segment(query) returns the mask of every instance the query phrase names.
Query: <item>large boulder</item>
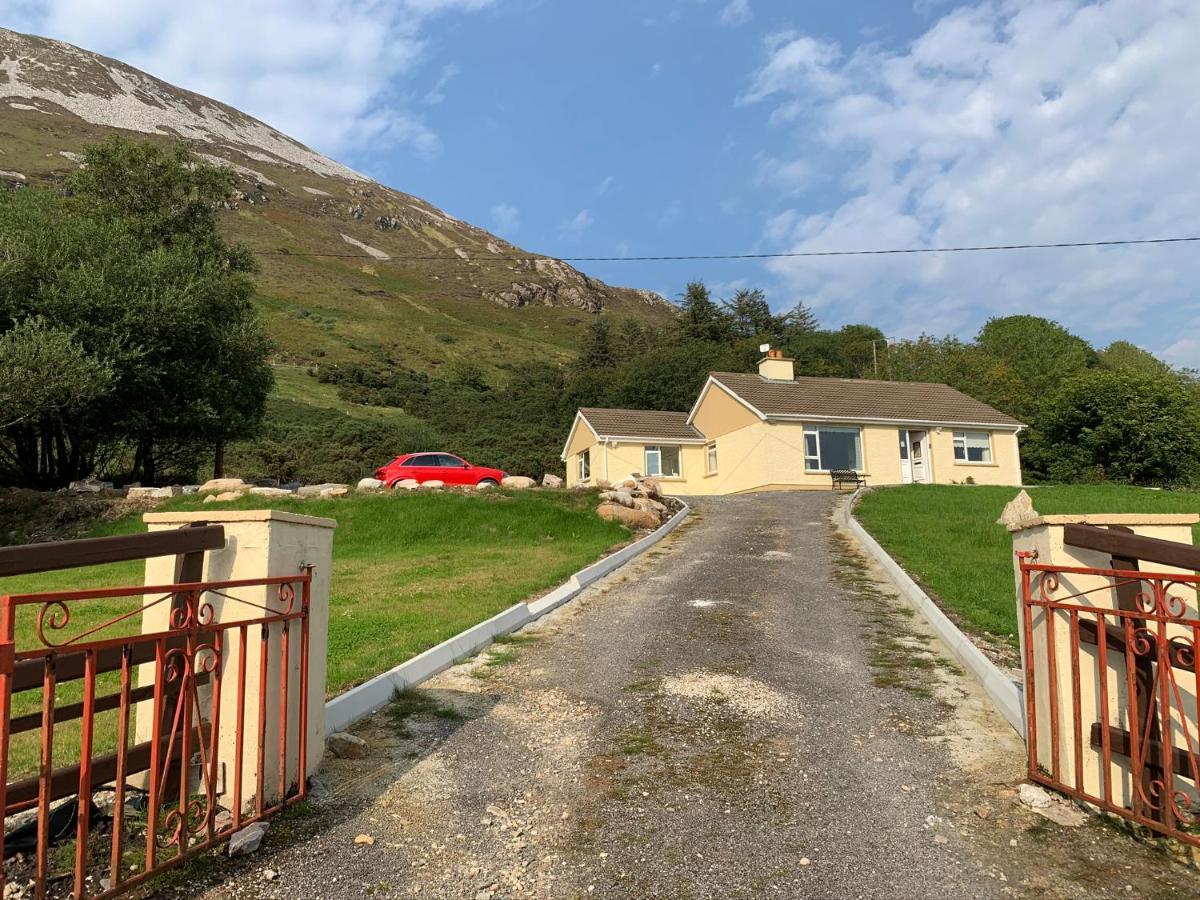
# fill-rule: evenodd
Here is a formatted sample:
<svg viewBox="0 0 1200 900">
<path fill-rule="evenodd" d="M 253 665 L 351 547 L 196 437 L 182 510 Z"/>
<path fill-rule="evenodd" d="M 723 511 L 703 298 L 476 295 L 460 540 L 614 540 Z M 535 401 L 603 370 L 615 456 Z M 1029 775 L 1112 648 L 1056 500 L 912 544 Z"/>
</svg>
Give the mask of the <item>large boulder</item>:
<svg viewBox="0 0 1200 900">
<path fill-rule="evenodd" d="M 667 513 L 667 507 L 660 502 L 649 498 L 638 498 L 633 500 L 633 508 L 653 513 L 661 519 Z"/>
<path fill-rule="evenodd" d="M 600 492 L 600 499 L 606 501 L 619 504 L 626 507 L 633 508 L 635 504 L 633 495 L 629 491 L 623 490 L 609 490 Z"/>
<path fill-rule="evenodd" d="M 252 495 L 270 497 L 288 497 L 293 495 L 292 491 L 285 488 L 264 486 L 255 486 L 248 492 Z"/>
<path fill-rule="evenodd" d="M 488 491 L 496 486 L 494 482 L 489 480 L 485 480 L 478 483 L 475 487 L 476 490 L 481 491 Z"/>
<path fill-rule="evenodd" d="M 641 478 L 641 489 L 645 491 L 648 496 L 653 498 L 657 498 L 661 496 L 661 489 L 660 482 L 656 479 L 652 477 Z"/>
<path fill-rule="evenodd" d="M 419 488 L 420 484 L 417 480 L 409 478 L 396 482 L 393 488 L 395 490 L 406 490 L 411 491 Z"/>
<path fill-rule="evenodd" d="M 253 487 L 239 478 L 213 478 L 201 485 L 198 491 L 199 494 L 235 492 L 244 493 L 249 491 Z"/>
<path fill-rule="evenodd" d="M 320 483 L 322 484 L 304 485 L 297 489 L 298 496 L 308 498 L 312 498 L 326 496 L 328 492 L 338 488 L 346 488 L 348 491 L 348 485 L 337 483 Z"/>
<path fill-rule="evenodd" d="M 420 487 L 427 489 L 439 489 L 445 486 L 444 481 L 437 479 L 431 479 L 421 483 Z"/>
<path fill-rule="evenodd" d="M 98 480 L 94 478 L 87 478 L 87 479 L 71 482 L 69 486 L 69 490 L 74 493 L 99 493 L 113 488 L 113 483 Z"/>
<path fill-rule="evenodd" d="M 522 476 L 510 476 L 504 478 L 502 483 L 504 487 L 512 489 L 527 489 L 535 487 L 537 483 L 533 478 Z"/>
<path fill-rule="evenodd" d="M 543 475 L 542 486 L 548 488 L 561 488 L 563 485 L 563 479 L 555 474 L 547 473 Z"/>
<path fill-rule="evenodd" d="M 377 492 L 386 489 L 385 483 L 378 479 L 371 477 L 360 479 L 355 489 L 360 492 Z"/>
<path fill-rule="evenodd" d="M 142 500 L 147 500 L 168 499 L 182 493 L 182 488 L 178 485 L 165 487 L 133 487 L 129 488 L 126 495 L 129 499 Z"/>
<path fill-rule="evenodd" d="M 334 485 L 322 491 L 319 496 L 324 499 L 342 497 L 347 496 L 350 492 L 348 485 Z"/>
<path fill-rule="evenodd" d="M 657 528 L 660 523 L 657 515 L 647 511 L 634 509 L 615 503 L 606 502 L 601 504 L 597 510 L 597 514 L 603 519 L 619 522 L 633 529 L 650 529 Z"/>
</svg>

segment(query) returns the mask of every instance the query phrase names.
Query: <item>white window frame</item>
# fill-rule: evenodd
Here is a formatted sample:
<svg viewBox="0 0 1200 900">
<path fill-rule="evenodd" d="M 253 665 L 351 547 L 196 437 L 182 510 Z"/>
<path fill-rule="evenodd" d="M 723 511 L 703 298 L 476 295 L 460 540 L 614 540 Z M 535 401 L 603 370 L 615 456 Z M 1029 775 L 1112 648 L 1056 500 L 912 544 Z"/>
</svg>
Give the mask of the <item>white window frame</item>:
<svg viewBox="0 0 1200 900">
<path fill-rule="evenodd" d="M 717 444 L 714 442 L 707 445 L 705 449 L 706 461 L 706 474 L 711 475 L 716 474 L 718 470 L 718 465 Z"/>
<path fill-rule="evenodd" d="M 582 451 L 578 454 L 578 476 L 581 484 L 590 480 L 590 448 Z"/>
<path fill-rule="evenodd" d="M 953 453 L 955 465 L 994 465 L 994 454 L 992 446 L 991 432 L 981 431 L 954 431 L 953 436 Z M 972 460 L 968 459 L 969 449 L 981 449 L 985 450 L 986 458 L 979 460 Z M 982 442 L 978 439 L 982 437 Z"/>
<path fill-rule="evenodd" d="M 853 470 L 860 473 L 865 473 L 864 457 L 861 426 L 841 426 L 811 425 L 805 424 L 804 429 L 804 461 L 806 473 L 813 474 L 826 473 L 830 470 L 825 466 L 821 455 L 820 442 L 820 431 L 852 432 L 855 434 L 857 463 Z"/>
<path fill-rule="evenodd" d="M 682 454 L 680 445 L 644 445 L 644 475 L 661 478 L 682 478 Z M 678 471 L 670 474 L 663 474 L 662 457 L 663 449 L 671 449 L 675 450 L 678 463 Z M 652 456 L 656 458 L 656 465 L 657 471 L 651 468 L 651 460 Z"/>
</svg>

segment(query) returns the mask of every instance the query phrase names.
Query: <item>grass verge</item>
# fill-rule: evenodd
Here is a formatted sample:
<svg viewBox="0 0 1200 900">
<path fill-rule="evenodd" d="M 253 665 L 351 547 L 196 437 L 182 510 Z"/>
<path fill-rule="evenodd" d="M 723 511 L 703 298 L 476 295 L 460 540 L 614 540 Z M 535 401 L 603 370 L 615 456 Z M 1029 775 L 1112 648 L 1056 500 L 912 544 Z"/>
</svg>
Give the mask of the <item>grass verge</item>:
<svg viewBox="0 0 1200 900">
<path fill-rule="evenodd" d="M 330 605 L 327 689 L 331 696 L 392 667 L 540 591 L 556 585 L 628 537 L 628 530 L 594 515 L 594 496 L 578 492 L 494 492 L 475 494 L 451 492 L 351 497 L 324 501 L 248 497 L 218 506 L 202 504 L 198 497 L 180 497 L 161 506 L 160 511 L 249 509 L 267 506 L 336 519 Z M 0 579 L 0 594 L 82 589 L 143 582 L 143 563 L 131 562 Z M 121 614 L 141 602 L 133 601 L 86 601 L 73 604 L 70 635 Z M 12 774 L 31 773 L 36 761 L 39 734 L 35 731 L 13 736 Z M 73 762 L 78 750 L 78 722 L 67 722 L 55 728 L 55 744 L 64 762 Z M 37 606 L 23 606 L 17 629 L 17 650 L 33 648 Z M 97 751 L 115 747 L 116 710 L 97 716 Z M 97 525 L 94 536 L 142 531 L 139 514 Z M 30 691 L 14 696 L 14 715 L 39 709 L 41 697 Z M 79 701 L 81 681 L 63 683 L 56 694 L 59 704 Z M 115 675 L 103 676 L 100 694 L 116 689 Z M 138 627 L 136 615 L 123 624 L 125 632 Z M 99 638 L 121 633 L 119 628 L 97 634 Z"/>
<path fill-rule="evenodd" d="M 924 587 L 935 595 L 942 606 L 970 628 L 1015 644 L 1017 628 L 1011 537 L 1003 525 L 995 524 L 1005 504 L 1017 494 L 1017 487 L 911 485 L 874 490 L 864 495 L 854 514 L 873 536 Z M 1035 509 L 1041 514 L 1102 513 L 1200 513 L 1200 491 L 1157 491 L 1119 485 L 1064 485 L 1028 488 Z"/>
</svg>

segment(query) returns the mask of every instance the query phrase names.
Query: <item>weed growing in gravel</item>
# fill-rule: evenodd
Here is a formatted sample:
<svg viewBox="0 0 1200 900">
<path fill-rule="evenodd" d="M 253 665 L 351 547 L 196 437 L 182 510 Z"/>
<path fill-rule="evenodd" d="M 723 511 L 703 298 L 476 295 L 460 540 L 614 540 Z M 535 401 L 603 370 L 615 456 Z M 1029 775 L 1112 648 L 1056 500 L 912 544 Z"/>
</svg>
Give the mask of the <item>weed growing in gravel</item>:
<svg viewBox="0 0 1200 900">
<path fill-rule="evenodd" d="M 426 692 L 413 689 L 396 691 L 388 708 L 388 716 L 401 737 L 412 737 L 406 722 L 411 718 L 423 716 L 455 721 L 461 720 L 465 717 L 457 710 L 441 703 Z"/>
<path fill-rule="evenodd" d="M 869 569 L 856 550 L 844 536 L 834 531 L 831 541 L 834 553 L 833 567 L 835 578 L 849 589 L 853 600 L 863 612 L 871 645 L 869 660 L 876 686 L 899 688 L 921 698 L 932 697 L 933 672 L 941 663 L 941 658 L 923 649 L 924 639 L 906 625 L 906 621 L 913 618 L 915 611 L 880 590 Z"/>
<path fill-rule="evenodd" d="M 478 666 L 471 670 L 470 676 L 478 680 L 487 680 L 494 676 L 498 668 L 516 661 L 519 657 L 517 650 L 507 646 L 511 641 L 504 642 L 497 640 L 494 645 L 486 650 L 484 657 Z"/>
</svg>

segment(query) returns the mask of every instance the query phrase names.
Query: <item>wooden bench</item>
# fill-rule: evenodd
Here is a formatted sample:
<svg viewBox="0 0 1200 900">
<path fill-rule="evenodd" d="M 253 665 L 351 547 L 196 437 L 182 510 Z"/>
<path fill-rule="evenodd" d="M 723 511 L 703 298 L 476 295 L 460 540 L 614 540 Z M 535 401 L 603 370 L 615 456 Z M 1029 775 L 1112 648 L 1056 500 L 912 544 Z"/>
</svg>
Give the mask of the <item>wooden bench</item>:
<svg viewBox="0 0 1200 900">
<path fill-rule="evenodd" d="M 835 469 L 830 471 L 833 489 L 841 489 L 848 487 L 855 489 L 866 486 L 867 482 L 866 477 L 854 470 L 846 469 Z"/>
</svg>

